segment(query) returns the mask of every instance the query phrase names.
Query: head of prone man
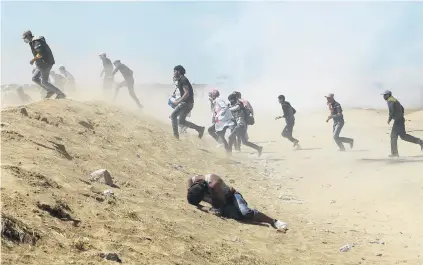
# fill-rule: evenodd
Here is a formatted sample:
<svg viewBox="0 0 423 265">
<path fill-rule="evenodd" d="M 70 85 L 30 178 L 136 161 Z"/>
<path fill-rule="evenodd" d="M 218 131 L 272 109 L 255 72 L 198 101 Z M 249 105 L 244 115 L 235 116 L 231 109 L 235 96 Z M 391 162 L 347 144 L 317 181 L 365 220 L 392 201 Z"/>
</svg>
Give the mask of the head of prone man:
<svg viewBox="0 0 423 265">
<path fill-rule="evenodd" d="M 195 182 L 194 182 L 188 190 L 187 193 L 187 197 L 188 203 L 192 204 L 190 205 L 198 206 L 202 200 L 203 200 L 208 189 L 208 186 L 206 181 L 204 180 L 199 180 Z"/>
</svg>

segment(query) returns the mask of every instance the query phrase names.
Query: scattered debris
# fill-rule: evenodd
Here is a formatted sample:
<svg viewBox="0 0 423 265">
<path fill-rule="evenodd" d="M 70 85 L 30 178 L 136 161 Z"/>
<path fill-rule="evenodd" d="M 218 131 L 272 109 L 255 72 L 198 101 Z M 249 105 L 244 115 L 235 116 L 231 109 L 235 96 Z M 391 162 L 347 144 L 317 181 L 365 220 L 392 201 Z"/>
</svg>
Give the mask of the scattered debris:
<svg viewBox="0 0 423 265">
<path fill-rule="evenodd" d="M 27 112 L 26 108 L 21 108 L 20 111 L 21 114 L 25 116 L 28 116 L 28 112 Z"/>
<path fill-rule="evenodd" d="M 87 251 L 90 245 L 89 244 L 89 239 L 85 237 L 82 238 L 78 237 L 80 238 L 75 239 L 73 243 L 73 247 L 80 251 Z"/>
<path fill-rule="evenodd" d="M 106 196 L 114 196 L 114 192 L 113 191 L 109 189 L 110 190 L 106 190 L 102 193 Z"/>
<path fill-rule="evenodd" d="M 1 236 L 4 240 L 20 244 L 28 244 L 35 245 L 37 241 L 41 238 L 40 234 L 32 229 L 29 228 L 29 226 L 18 220 L 6 214 L 2 213 L 1 216 Z"/>
<path fill-rule="evenodd" d="M 92 124 L 85 121 L 80 121 L 79 124 L 84 127 L 91 130 L 94 130 L 94 126 Z"/>
<path fill-rule="evenodd" d="M 380 253 L 375 256 L 381 257 L 383 255 Z"/>
<path fill-rule="evenodd" d="M 137 158 L 140 158 L 141 157 L 139 153 L 136 153 Z"/>
<path fill-rule="evenodd" d="M 347 252 L 351 250 L 352 248 L 353 246 L 354 248 L 354 243 L 352 244 L 347 244 L 340 248 L 340 252 Z"/>
<path fill-rule="evenodd" d="M 335 200 L 332 200 L 331 199 L 330 204 L 333 204 L 337 202 Z"/>
<path fill-rule="evenodd" d="M 101 253 L 98 255 L 102 258 L 107 259 L 105 260 L 115 261 L 119 263 L 122 263 L 122 261 L 116 253 Z"/>
<path fill-rule="evenodd" d="M 370 244 L 380 244 L 384 245 L 385 243 L 386 242 L 379 240 L 381 239 L 377 239 L 373 241 L 369 241 Z"/>
<path fill-rule="evenodd" d="M 89 181 L 94 182 L 98 181 L 101 183 L 105 183 L 105 184 L 110 186 L 114 186 L 112 178 L 108 170 L 104 169 L 100 169 L 91 173 L 90 176 Z"/>
</svg>

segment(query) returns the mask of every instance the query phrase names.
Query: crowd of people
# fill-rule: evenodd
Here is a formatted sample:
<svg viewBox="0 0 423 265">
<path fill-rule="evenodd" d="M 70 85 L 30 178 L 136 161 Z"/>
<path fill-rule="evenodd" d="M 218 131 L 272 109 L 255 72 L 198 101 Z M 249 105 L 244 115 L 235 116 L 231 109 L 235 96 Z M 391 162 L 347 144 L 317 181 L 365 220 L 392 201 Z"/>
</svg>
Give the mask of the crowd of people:
<svg viewBox="0 0 423 265">
<path fill-rule="evenodd" d="M 212 115 L 211 125 L 207 129 L 210 136 L 231 155 L 233 149 L 240 152 L 241 144 L 251 148 L 260 156 L 263 151 L 263 147 L 250 142 L 247 131 L 249 127 L 255 125 L 254 109 L 248 100 L 243 99 L 241 92 L 235 91 L 228 96 L 227 101 L 222 97 L 219 90 L 215 89 L 209 92 L 209 98 Z M 190 204 L 198 206 L 202 200 L 212 205 L 210 212 L 229 218 L 246 221 L 267 223 L 278 230 L 287 231 L 287 224 L 248 207 L 247 203 L 239 192 L 229 186 L 218 176 L 213 174 L 190 177 L 188 181 L 187 199 Z M 59 69 L 61 75 L 51 71 L 55 62 L 53 53 L 44 37 L 34 36 L 31 31 L 24 31 L 22 38 L 30 46 L 33 57 L 30 61 L 31 65 L 35 63 L 32 80 L 46 91 L 45 98 L 49 98 L 56 94 L 56 100 L 67 97 L 62 89 L 70 90 L 75 89 L 75 79 L 62 65 Z M 174 137 L 179 139 L 180 134 L 188 129 L 195 130 L 200 138 L 204 136 L 205 126 L 200 126 L 187 120 L 194 107 L 194 93 L 192 85 L 187 77 L 185 68 L 181 65 L 176 65 L 173 70 L 173 78 L 176 88 L 168 103 L 173 108 L 170 117 Z M 103 87 L 106 92 L 115 87 L 115 99 L 120 88 L 127 87 L 130 95 L 139 108 L 143 107 L 135 93 L 133 71 L 119 60 L 113 62 L 102 52 L 99 56 L 104 67 L 99 77 L 103 77 Z M 398 136 L 405 141 L 416 144 L 423 150 L 423 140 L 407 134 L 405 128 L 404 109 L 400 102 L 393 96 L 391 91 L 384 91 L 383 97 L 387 102 L 389 111 L 388 124 L 394 119 L 391 135 L 391 152 L 390 157 L 399 157 L 397 144 Z M 345 123 L 341 104 L 335 100 L 333 93 L 326 95 L 327 103 L 330 113 L 325 122 L 333 121 L 333 138 L 340 151 L 346 151 L 344 143 L 348 144 L 351 149 L 354 145 L 354 139 L 340 136 L 341 131 Z M 293 137 L 296 110 L 286 99 L 284 95 L 279 95 L 278 100 L 283 112 L 283 116 L 276 116 L 276 120 L 284 118 L 286 123 L 281 135 L 290 141 L 296 150 L 301 149 L 298 139 Z M 117 84 L 114 81 L 114 76 L 119 71 L 125 80 Z M 28 98 L 23 90 L 19 89 L 18 93 L 28 102 Z M 49 76 L 54 79 L 55 85 L 49 82 Z M 175 96 L 178 89 L 179 97 Z"/>
</svg>

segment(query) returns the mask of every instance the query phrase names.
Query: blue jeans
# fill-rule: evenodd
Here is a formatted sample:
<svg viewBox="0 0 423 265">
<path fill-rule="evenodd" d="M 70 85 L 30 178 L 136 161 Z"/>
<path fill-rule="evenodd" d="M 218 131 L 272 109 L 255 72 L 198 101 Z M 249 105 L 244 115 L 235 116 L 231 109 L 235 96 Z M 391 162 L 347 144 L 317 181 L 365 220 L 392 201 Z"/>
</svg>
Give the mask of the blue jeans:
<svg viewBox="0 0 423 265">
<path fill-rule="evenodd" d="M 52 66 L 45 68 L 41 68 L 37 67 L 33 73 L 32 80 L 34 82 L 44 88 L 47 92 L 52 93 L 59 95 L 63 94 L 63 92 L 55 86 L 49 82 L 49 76 Z"/>
<path fill-rule="evenodd" d="M 352 143 L 353 139 L 345 137 L 341 137 L 339 136 L 342 129 L 344 125 L 344 121 L 334 121 L 333 126 L 333 138 L 338 146 L 339 146 L 340 150 L 345 150 L 343 143 Z"/>
<path fill-rule="evenodd" d="M 221 211 L 223 216 L 227 218 L 238 220 L 252 220 L 258 211 L 254 209 L 248 208 L 248 204 L 240 193 L 237 192 L 232 195 L 232 200 L 229 200 L 227 204 L 223 207 Z"/>
</svg>

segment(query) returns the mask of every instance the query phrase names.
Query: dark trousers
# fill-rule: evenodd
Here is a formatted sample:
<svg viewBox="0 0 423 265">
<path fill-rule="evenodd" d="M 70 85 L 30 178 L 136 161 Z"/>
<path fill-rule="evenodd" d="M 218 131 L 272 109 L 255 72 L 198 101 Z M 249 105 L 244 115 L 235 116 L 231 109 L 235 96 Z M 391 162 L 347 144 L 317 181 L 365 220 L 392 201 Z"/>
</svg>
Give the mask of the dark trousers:
<svg viewBox="0 0 423 265">
<path fill-rule="evenodd" d="M 417 144 L 421 144 L 421 140 L 420 139 L 406 133 L 405 126 L 405 118 L 401 118 L 394 121 L 393 126 L 391 132 L 391 154 L 394 155 L 398 155 L 398 144 L 397 146 L 398 135 L 403 140 L 408 142 Z"/>
<path fill-rule="evenodd" d="M 294 143 L 298 142 L 298 140 L 294 138 L 293 139 L 292 133 L 293 135 L 293 128 L 295 124 L 295 122 L 289 122 L 291 123 L 287 123 L 283 131 L 282 132 L 282 137 L 286 138 L 290 141 Z"/>
<path fill-rule="evenodd" d="M 216 132 L 214 123 L 213 125 L 208 128 L 208 131 L 211 136 L 217 141 L 215 142 L 219 142 L 219 140 L 222 142 L 227 152 L 231 152 L 231 148 L 230 148 L 228 143 L 225 138 L 226 131 L 228 128 L 227 126 L 222 130 L 218 132 Z"/>
<path fill-rule="evenodd" d="M 352 143 L 353 141 L 353 139 L 352 138 L 342 137 L 339 136 L 342 129 L 344 125 L 344 121 L 337 121 L 333 123 L 333 138 L 338 146 L 339 146 L 340 150 L 345 150 L 343 143 Z"/>
<path fill-rule="evenodd" d="M 120 88 L 125 87 L 127 87 L 130 95 L 134 101 L 135 101 L 138 106 L 141 106 L 140 102 L 136 95 L 134 91 L 134 78 L 131 76 L 123 78 L 125 79 L 125 80 L 121 82 L 116 86 L 115 97 L 115 99 Z"/>
<path fill-rule="evenodd" d="M 33 71 L 32 81 L 37 84 L 43 88 L 47 91 L 47 95 L 51 95 L 55 94 L 59 95 L 63 95 L 63 92 L 58 88 L 49 82 L 49 76 L 52 66 L 44 68 L 40 68 L 38 67 Z"/>
<path fill-rule="evenodd" d="M 231 151 L 236 139 L 236 137 L 239 137 L 241 139 L 241 143 L 258 151 L 260 150 L 260 147 L 257 145 L 248 141 L 246 138 L 246 133 L 247 127 L 243 125 L 236 125 L 229 136 L 229 147 Z"/>
<path fill-rule="evenodd" d="M 193 108 L 193 103 L 180 102 L 175 108 L 171 114 L 172 125 L 173 131 L 175 137 L 179 138 L 178 122 L 181 125 L 187 127 L 191 129 L 194 129 L 199 132 L 203 128 L 199 126 L 186 120 L 187 115 L 190 113 Z M 178 117 L 179 117 L 179 121 L 178 121 Z"/>
</svg>

